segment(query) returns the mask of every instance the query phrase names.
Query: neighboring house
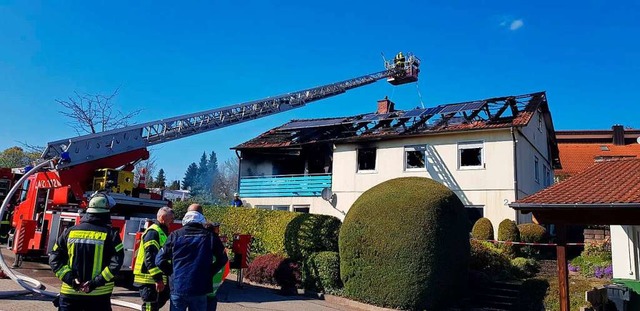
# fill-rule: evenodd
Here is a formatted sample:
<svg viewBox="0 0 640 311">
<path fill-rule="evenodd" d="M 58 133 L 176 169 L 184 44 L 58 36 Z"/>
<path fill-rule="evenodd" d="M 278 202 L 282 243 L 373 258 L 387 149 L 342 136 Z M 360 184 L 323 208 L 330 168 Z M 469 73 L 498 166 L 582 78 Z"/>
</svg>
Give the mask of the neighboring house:
<svg viewBox="0 0 640 311">
<path fill-rule="evenodd" d="M 549 188 L 511 204 L 514 209 L 526 212 L 531 212 L 543 222 L 570 225 L 574 224 L 611 225 L 611 238 L 613 273 L 613 278 L 633 281 L 636 292 L 640 287 L 640 250 L 640 159 L 632 158 L 623 158 L 600 161 L 562 182 L 555 184 Z"/>
<path fill-rule="evenodd" d="M 294 120 L 268 131 L 253 139 L 234 147 L 240 154 L 240 194 L 247 205 L 260 208 L 307 212 L 332 215 L 343 218 L 353 203 L 363 192 L 380 183 L 393 178 L 412 176 L 427 177 L 440 182 L 455 192 L 467 208 L 472 221 L 483 216 L 489 218 L 496 227 L 504 218 L 527 222 L 531 220 L 529 215 L 520 216 L 507 204 L 549 186 L 553 180 L 553 169 L 560 168 L 553 124 L 544 92 L 496 98 L 403 111 L 394 110 L 394 103 L 387 99 L 378 101 L 378 110 L 374 113 L 346 117 L 304 120 Z"/>
<path fill-rule="evenodd" d="M 640 145 L 637 140 L 640 135 L 640 130 L 626 129 L 621 125 L 614 125 L 611 130 L 580 130 L 556 131 L 556 138 L 560 154 L 560 158 L 563 168 L 555 170 L 556 181 L 560 181 L 582 171 L 600 161 L 612 159 L 633 158 L 640 158 Z"/>
<path fill-rule="evenodd" d="M 556 170 L 556 176 L 559 180 L 563 180 L 571 176 L 586 170 L 597 163 L 614 160 L 631 159 L 640 159 L 640 144 L 637 140 L 640 136 L 640 130 L 634 129 L 626 129 L 620 125 L 614 125 L 611 130 L 589 130 L 557 131 L 556 135 L 563 169 Z M 628 226 L 612 225 L 610 229 L 614 274 L 614 278 L 635 280 L 640 281 L 639 273 L 640 259 L 640 226 Z M 622 195 L 629 188 L 622 188 L 610 187 L 611 191 L 616 192 Z M 608 172 L 601 172 L 607 175 L 614 174 L 621 175 L 628 172 Z M 635 171 L 631 177 L 638 179 L 640 171 Z M 634 169 L 640 168 L 640 163 Z M 601 189 L 593 189 L 594 192 Z M 640 204 L 640 201 L 634 202 Z"/>
<path fill-rule="evenodd" d="M 168 189 L 154 188 L 150 188 L 150 192 L 156 193 L 162 195 L 164 199 L 172 201 L 183 201 L 187 200 L 191 197 L 190 192 L 189 190 L 174 190 Z"/>
</svg>

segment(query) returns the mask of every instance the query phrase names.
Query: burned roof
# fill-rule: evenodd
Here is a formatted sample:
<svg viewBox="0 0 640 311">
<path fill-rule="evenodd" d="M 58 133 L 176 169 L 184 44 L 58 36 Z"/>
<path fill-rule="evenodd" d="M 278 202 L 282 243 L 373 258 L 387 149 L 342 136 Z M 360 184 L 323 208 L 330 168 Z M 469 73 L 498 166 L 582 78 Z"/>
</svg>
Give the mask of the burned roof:
<svg viewBox="0 0 640 311">
<path fill-rule="evenodd" d="M 346 117 L 294 120 L 266 132 L 231 149 L 292 148 L 320 142 L 352 142 L 393 139 L 402 137 L 421 136 L 439 133 L 517 127 L 522 127 L 529 123 L 535 111 L 539 109 L 548 117 L 546 124 L 554 134 L 545 92 L 538 92 L 529 94 L 492 98 L 467 102 L 449 104 L 426 108 L 418 108 L 411 110 L 398 110 L 383 114 L 372 113 Z"/>
</svg>

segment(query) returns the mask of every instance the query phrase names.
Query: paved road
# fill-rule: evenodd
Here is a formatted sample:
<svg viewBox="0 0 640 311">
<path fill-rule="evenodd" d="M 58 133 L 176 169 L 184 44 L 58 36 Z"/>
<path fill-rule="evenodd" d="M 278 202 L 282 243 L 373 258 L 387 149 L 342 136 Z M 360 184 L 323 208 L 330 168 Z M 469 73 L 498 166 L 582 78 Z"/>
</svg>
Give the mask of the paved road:
<svg viewBox="0 0 640 311">
<path fill-rule="evenodd" d="M 300 295 L 294 296 L 281 296 L 275 290 L 257 286 L 247 285 L 240 289 L 232 278 L 228 278 L 219 290 L 218 297 L 220 302 L 217 310 L 224 311 L 265 310 L 294 311 L 302 310 L 317 311 L 340 310 L 374 310 L 378 311 L 390 310 L 371 306 L 332 296 L 326 296 L 325 300 L 315 299 Z M 42 297 L 35 297 L 31 295 L 6 298 L 0 300 L 0 311 L 56 310 L 51 302 Z M 25 261 L 20 269 L 14 271 L 35 278 L 44 283 L 48 291 L 58 291 L 60 282 L 51 271 L 47 264 L 43 263 Z M 134 303 L 140 303 L 138 292 L 118 287 L 114 293 L 114 298 Z M 0 279 L 0 293 L 21 289 L 19 285 L 8 279 Z M 13 254 L 2 248 L 2 253 L 10 263 L 13 259 Z M 113 307 L 114 311 L 131 310 L 121 307 Z M 162 310 L 168 311 L 170 307 L 166 306 Z"/>
</svg>

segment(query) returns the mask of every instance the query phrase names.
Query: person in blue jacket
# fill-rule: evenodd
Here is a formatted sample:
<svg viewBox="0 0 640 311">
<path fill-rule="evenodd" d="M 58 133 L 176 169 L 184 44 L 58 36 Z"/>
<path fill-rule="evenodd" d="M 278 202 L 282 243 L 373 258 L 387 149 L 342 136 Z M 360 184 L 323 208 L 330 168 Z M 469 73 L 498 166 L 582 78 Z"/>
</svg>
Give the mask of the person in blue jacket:
<svg viewBox="0 0 640 311">
<path fill-rule="evenodd" d="M 234 207 L 241 207 L 243 206 L 243 202 L 242 201 L 239 197 L 239 195 L 238 193 L 234 193 L 234 198 L 231 203 L 231 206 Z"/>
<path fill-rule="evenodd" d="M 170 275 L 170 287 L 171 311 L 185 311 L 188 307 L 189 311 L 206 311 L 207 305 L 207 296 L 213 287 L 213 277 L 229 261 L 224 251 L 224 246 L 218 237 L 212 232 L 204 228 L 206 221 L 203 215 L 201 206 L 192 203 L 182 221 L 183 227 L 171 233 L 168 237 L 166 242 L 159 252 L 156 258 L 156 264 L 166 275 Z"/>
</svg>

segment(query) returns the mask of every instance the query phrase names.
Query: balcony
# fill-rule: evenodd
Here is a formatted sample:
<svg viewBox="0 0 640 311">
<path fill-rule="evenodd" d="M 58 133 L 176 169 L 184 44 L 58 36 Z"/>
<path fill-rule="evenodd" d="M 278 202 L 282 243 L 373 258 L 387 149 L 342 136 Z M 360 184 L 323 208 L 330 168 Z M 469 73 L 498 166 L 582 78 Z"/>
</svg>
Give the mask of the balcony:
<svg viewBox="0 0 640 311">
<path fill-rule="evenodd" d="M 310 175 L 280 175 L 264 176 L 242 177 L 240 181 L 240 195 L 245 198 L 250 197 L 320 197 L 324 188 L 331 188 L 332 178 L 331 174 L 312 174 Z"/>
</svg>

